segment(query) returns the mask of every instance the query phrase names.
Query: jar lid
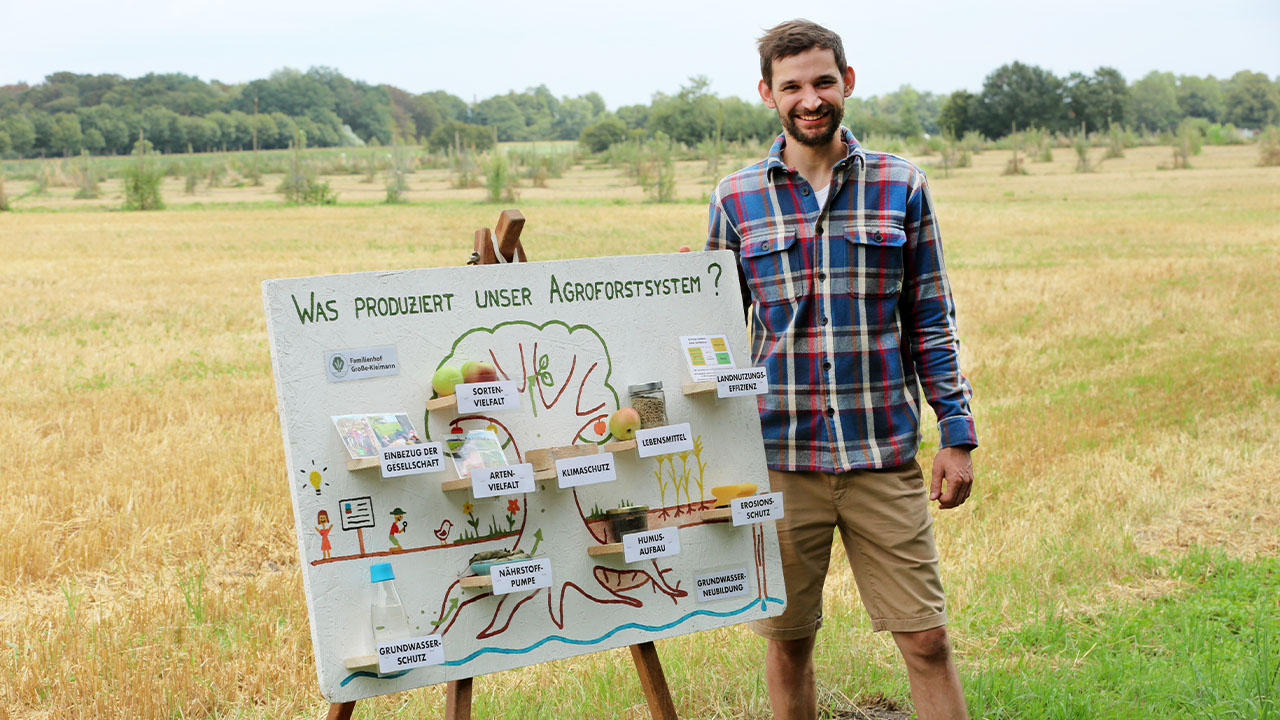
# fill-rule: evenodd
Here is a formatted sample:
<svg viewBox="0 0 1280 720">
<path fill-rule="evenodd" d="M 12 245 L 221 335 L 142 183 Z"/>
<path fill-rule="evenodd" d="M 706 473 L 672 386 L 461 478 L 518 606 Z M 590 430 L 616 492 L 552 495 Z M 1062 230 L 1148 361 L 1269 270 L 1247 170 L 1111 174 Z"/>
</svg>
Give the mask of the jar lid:
<svg viewBox="0 0 1280 720">
<path fill-rule="evenodd" d="M 374 583 L 382 582 L 395 579 L 391 563 L 387 562 L 373 564 L 370 567 L 371 581 Z"/>
<path fill-rule="evenodd" d="M 638 392 L 645 392 L 657 390 L 661 390 L 663 386 L 661 381 L 655 381 L 644 383 L 627 386 L 629 394 L 634 394 Z"/>
</svg>

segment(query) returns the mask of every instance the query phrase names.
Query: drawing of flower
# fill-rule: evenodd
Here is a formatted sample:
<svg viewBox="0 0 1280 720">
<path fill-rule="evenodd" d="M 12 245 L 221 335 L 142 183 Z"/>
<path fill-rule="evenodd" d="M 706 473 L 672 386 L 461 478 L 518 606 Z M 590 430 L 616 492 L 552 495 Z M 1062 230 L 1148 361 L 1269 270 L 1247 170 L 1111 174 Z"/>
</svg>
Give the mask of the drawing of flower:
<svg viewBox="0 0 1280 720">
<path fill-rule="evenodd" d="M 520 508 L 518 499 L 511 498 L 508 502 L 507 509 L 509 513 L 514 513 L 518 512 Z"/>
<path fill-rule="evenodd" d="M 473 514 L 474 508 L 473 504 L 469 502 L 465 502 L 462 509 L 464 513 L 469 516 Z"/>
</svg>

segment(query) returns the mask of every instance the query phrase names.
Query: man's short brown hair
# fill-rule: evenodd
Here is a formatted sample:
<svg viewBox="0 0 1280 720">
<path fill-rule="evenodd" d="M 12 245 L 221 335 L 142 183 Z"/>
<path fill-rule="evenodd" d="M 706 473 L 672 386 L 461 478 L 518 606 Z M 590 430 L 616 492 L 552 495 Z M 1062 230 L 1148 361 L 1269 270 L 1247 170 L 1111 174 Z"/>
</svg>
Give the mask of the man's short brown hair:
<svg viewBox="0 0 1280 720">
<path fill-rule="evenodd" d="M 772 63 L 776 59 L 789 57 L 800 54 L 812 48 L 817 48 L 831 50 L 835 57 L 837 69 L 842 73 L 847 65 L 841 39 L 836 33 L 808 20 L 797 19 L 782 23 L 767 31 L 757 42 L 761 63 L 761 73 L 766 85 L 772 86 Z"/>
</svg>

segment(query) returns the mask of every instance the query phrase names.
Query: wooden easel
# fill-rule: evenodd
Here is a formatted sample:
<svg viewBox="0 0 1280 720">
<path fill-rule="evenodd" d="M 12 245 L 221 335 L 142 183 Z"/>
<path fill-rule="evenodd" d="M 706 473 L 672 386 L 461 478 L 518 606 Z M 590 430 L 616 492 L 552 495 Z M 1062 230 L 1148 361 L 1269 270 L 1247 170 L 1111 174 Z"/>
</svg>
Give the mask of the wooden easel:
<svg viewBox="0 0 1280 720">
<path fill-rule="evenodd" d="M 467 264 L 491 264 L 526 261 L 526 256 L 520 237 L 525 221 L 523 214 L 514 208 L 502 211 L 493 231 L 486 227 L 475 231 L 472 256 Z M 678 720 L 675 709 L 656 648 L 651 640 L 629 646 L 636 667 L 652 720 Z M 447 682 L 445 720 L 471 720 L 473 677 Z M 330 704 L 327 720 L 350 720 L 355 708 L 355 701 Z"/>
</svg>

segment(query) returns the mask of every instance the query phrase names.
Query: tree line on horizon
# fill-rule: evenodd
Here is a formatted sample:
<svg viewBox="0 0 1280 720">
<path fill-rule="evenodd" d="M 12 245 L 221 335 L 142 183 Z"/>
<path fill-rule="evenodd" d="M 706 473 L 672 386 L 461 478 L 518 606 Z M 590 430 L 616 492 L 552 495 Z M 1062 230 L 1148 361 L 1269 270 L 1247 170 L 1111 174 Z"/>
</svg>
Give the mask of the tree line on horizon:
<svg viewBox="0 0 1280 720">
<path fill-rule="evenodd" d="M 298 137 L 317 147 L 418 143 L 442 150 L 453 146 L 485 149 L 500 141 L 580 140 L 591 150 L 602 150 L 614 142 L 659 134 L 690 146 L 706 141 L 768 141 L 779 131 L 776 115 L 759 102 L 713 95 L 705 77 L 693 77 L 674 94 L 656 93 L 649 104 L 631 104 L 609 111 L 599 93 L 557 98 L 543 85 L 470 103 L 442 90 L 413 94 L 393 86 L 349 79 L 333 68 L 314 67 L 304 72 L 287 68 L 244 84 L 228 84 L 175 73 L 129 77 L 55 72 L 39 83 L 0 86 L 0 157 L 128 154 L 141 133 L 156 149 L 168 153 L 288 148 Z M 961 90 L 945 95 L 916 91 L 909 84 L 885 95 L 849 98 L 844 122 L 858 135 L 920 136 L 977 132 L 995 141 L 1017 128 L 1038 128 L 1049 132 L 1098 131 L 1117 125 L 1149 132 L 1168 132 L 1189 118 L 1253 129 L 1280 124 L 1280 79 L 1244 69 L 1228 79 L 1153 72 L 1129 84 L 1114 68 L 1101 67 L 1089 75 L 1074 73 L 1061 78 L 1038 66 L 1012 62 L 991 72 L 978 93 Z"/>
</svg>

